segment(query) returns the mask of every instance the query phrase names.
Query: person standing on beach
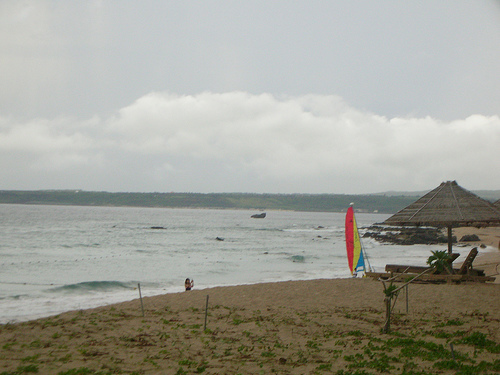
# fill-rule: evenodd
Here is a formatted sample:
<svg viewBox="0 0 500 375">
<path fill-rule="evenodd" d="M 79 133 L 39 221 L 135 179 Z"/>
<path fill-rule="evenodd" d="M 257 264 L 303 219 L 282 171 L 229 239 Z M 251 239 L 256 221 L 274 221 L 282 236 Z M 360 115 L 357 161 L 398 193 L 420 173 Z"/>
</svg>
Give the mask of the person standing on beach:
<svg viewBox="0 0 500 375">
<path fill-rule="evenodd" d="M 194 280 L 190 280 L 188 277 L 185 281 L 185 290 L 187 291 L 191 290 L 194 286 Z"/>
</svg>

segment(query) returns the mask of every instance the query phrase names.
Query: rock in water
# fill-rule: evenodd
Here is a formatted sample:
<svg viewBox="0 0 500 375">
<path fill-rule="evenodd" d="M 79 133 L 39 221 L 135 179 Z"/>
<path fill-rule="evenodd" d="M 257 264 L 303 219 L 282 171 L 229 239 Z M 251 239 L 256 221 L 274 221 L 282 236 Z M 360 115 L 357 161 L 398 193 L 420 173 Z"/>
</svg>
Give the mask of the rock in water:
<svg viewBox="0 0 500 375">
<path fill-rule="evenodd" d="M 475 234 L 470 234 L 468 235 L 464 235 L 460 240 L 460 242 L 479 242 L 480 240 L 480 238 Z"/>
<path fill-rule="evenodd" d="M 266 217 L 266 213 L 262 213 L 260 214 L 255 214 L 250 217 L 252 218 L 264 218 Z"/>
</svg>

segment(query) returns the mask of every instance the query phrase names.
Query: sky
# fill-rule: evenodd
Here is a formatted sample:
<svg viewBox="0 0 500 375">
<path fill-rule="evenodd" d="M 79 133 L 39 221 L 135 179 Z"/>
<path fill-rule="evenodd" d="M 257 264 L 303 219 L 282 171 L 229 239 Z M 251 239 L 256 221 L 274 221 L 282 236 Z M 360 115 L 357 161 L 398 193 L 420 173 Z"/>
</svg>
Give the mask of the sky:
<svg viewBox="0 0 500 375">
<path fill-rule="evenodd" d="M 467 190 L 500 190 L 500 0 L 379 0 L 276 0 L 90 1 L 0 0 L 0 190 L 74 189 L 119 192 L 211 192 L 364 194 L 388 191 L 429 191 L 444 181 L 455 180 Z"/>
</svg>

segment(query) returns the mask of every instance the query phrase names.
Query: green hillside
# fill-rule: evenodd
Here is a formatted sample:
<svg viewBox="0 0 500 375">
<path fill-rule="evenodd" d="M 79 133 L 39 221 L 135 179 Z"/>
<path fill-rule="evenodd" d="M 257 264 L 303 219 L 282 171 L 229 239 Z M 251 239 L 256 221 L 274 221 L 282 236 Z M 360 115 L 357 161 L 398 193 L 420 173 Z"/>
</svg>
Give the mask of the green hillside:
<svg viewBox="0 0 500 375">
<path fill-rule="evenodd" d="M 124 206 L 147 207 L 179 207 L 233 209 L 280 210 L 313 211 L 336 212 L 344 211 L 352 201 L 358 210 L 370 212 L 393 213 L 404 207 L 415 200 L 415 196 L 353 195 L 329 194 L 261 194 L 239 193 L 211 193 L 207 194 L 195 193 L 122 193 L 94 192 L 74 190 L 28 191 L 5 191 L 0 191 L 0 203 L 7 204 L 44 204 L 94 206 Z"/>
<path fill-rule="evenodd" d="M 39 204 L 62 205 L 99 206 L 118 206 L 151 207 L 241 209 L 270 210 L 286 210 L 326 212 L 338 212 L 345 211 L 352 201 L 357 210 L 368 212 L 394 213 L 405 207 L 416 200 L 418 196 L 393 193 L 389 194 L 352 195 L 338 194 L 268 194 L 234 193 L 126 193 L 95 192 L 76 190 L 56 190 L 22 191 L 1 190 L 0 195 L 0 204 Z"/>
</svg>

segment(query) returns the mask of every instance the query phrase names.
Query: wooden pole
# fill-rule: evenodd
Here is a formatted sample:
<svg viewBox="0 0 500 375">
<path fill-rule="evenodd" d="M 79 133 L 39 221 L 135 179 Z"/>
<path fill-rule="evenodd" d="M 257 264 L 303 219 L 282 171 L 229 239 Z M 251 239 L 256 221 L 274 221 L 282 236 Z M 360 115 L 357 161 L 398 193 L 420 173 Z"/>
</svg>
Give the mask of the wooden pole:
<svg viewBox="0 0 500 375">
<path fill-rule="evenodd" d="M 452 241 L 453 243 L 452 234 L 452 228 L 451 224 L 447 227 L 448 243 L 448 252 L 451 256 L 452 252 Z"/>
<path fill-rule="evenodd" d="M 391 309 L 391 297 L 387 296 L 385 299 L 386 307 L 386 319 L 383 330 L 384 333 L 389 333 L 390 331 L 390 327 Z"/>
<path fill-rule="evenodd" d="M 142 296 L 141 291 L 140 283 L 138 283 L 138 287 L 139 293 L 141 304 L 142 315 L 143 317 L 145 316 L 144 311 Z"/>
<path fill-rule="evenodd" d="M 390 322 L 391 306 L 391 302 L 392 296 L 394 296 L 403 288 L 414 281 L 419 277 L 423 275 L 431 270 L 431 268 L 428 268 L 401 286 L 392 291 L 393 292 L 388 295 L 386 294 L 385 300 L 384 300 L 386 304 L 386 320 L 384 325 L 383 330 L 384 333 L 388 333 L 390 330 Z M 387 291 L 387 288 L 385 287 L 385 283 L 389 281 L 389 282 L 393 283 L 392 282 L 396 277 L 387 280 L 383 280 L 379 278 L 379 279 L 384 285 L 384 290 Z"/>
<path fill-rule="evenodd" d="M 409 285 L 407 284 L 405 289 L 406 299 L 406 314 L 408 314 L 409 310 L 409 298 L 408 293 Z"/>
<path fill-rule="evenodd" d="M 208 309 L 209 295 L 207 295 L 206 300 L 205 316 L 204 325 L 204 331 L 206 331 L 207 321 Z"/>
</svg>

